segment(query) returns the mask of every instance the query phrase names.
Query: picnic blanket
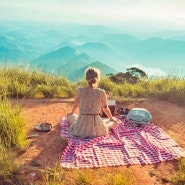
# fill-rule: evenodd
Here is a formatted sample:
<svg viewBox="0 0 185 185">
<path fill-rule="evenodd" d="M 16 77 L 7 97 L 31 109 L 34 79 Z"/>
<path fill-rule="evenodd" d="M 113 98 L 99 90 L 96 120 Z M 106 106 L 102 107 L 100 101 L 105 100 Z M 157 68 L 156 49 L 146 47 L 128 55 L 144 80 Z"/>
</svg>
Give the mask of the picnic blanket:
<svg viewBox="0 0 185 185">
<path fill-rule="evenodd" d="M 185 151 L 171 138 L 159 127 L 153 124 L 146 125 L 142 127 L 137 127 L 130 125 L 128 121 L 122 119 L 122 123 L 112 130 L 111 130 L 107 136 L 103 136 L 91 139 L 80 139 L 70 136 L 68 132 L 69 128 L 68 122 L 63 118 L 61 122 L 61 136 L 67 138 L 68 144 L 64 150 L 61 157 L 61 163 L 62 167 L 67 168 L 92 168 L 110 166 L 130 165 L 135 164 L 149 164 L 156 163 L 164 161 L 171 160 L 181 157 L 185 157 Z"/>
</svg>

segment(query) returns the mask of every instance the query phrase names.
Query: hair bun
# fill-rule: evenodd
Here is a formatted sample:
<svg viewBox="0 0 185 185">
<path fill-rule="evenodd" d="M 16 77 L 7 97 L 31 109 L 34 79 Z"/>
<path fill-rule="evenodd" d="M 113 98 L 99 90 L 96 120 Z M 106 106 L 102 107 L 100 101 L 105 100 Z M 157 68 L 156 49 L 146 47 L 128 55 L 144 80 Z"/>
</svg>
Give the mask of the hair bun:
<svg viewBox="0 0 185 185">
<path fill-rule="evenodd" d="M 90 86 L 92 87 L 96 85 L 97 85 L 97 83 L 100 77 L 100 71 L 99 70 L 95 68 L 90 67 L 86 69 L 86 79 Z"/>
</svg>

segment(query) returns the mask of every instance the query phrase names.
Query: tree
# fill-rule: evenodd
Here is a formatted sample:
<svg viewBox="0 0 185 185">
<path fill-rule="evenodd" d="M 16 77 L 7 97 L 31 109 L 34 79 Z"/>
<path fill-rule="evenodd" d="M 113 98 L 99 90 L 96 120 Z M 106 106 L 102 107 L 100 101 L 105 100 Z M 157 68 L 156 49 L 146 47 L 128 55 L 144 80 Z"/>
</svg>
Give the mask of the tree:
<svg viewBox="0 0 185 185">
<path fill-rule="evenodd" d="M 142 78 L 147 77 L 146 73 L 142 70 L 138 68 L 134 67 L 130 68 L 128 68 L 127 71 L 128 72 L 133 76 L 140 78 Z"/>
<path fill-rule="evenodd" d="M 127 72 L 126 73 L 120 72 L 114 75 L 112 75 L 109 77 L 111 81 L 112 81 L 118 84 L 121 84 L 125 82 L 133 84 L 135 84 L 142 78 L 147 77 L 146 73 L 142 70 L 138 68 L 134 67 L 127 69 Z"/>
</svg>

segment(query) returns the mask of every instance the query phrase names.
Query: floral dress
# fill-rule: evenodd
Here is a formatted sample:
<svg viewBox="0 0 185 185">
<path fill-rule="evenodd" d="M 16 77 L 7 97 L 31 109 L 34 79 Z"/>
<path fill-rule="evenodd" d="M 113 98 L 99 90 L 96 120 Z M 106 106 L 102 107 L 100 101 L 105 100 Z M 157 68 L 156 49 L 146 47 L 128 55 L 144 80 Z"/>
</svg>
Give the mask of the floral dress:
<svg viewBox="0 0 185 185">
<path fill-rule="evenodd" d="M 99 116 L 99 114 L 101 110 L 101 97 L 103 93 L 105 93 L 103 89 L 98 88 L 94 89 L 87 87 L 83 87 L 78 89 L 76 95 L 79 99 L 79 114 L 71 125 L 69 131 L 70 134 L 77 137 L 82 138 L 92 138 L 100 136 L 107 135 L 108 133 L 108 128 L 105 123 L 103 119 Z"/>
</svg>

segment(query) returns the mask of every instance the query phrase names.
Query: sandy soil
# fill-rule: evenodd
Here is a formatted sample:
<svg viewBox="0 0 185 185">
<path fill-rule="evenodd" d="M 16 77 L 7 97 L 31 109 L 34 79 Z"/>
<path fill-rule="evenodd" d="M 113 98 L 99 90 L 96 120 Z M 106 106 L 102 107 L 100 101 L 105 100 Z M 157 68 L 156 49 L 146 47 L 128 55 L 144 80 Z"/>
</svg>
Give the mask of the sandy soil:
<svg viewBox="0 0 185 185">
<path fill-rule="evenodd" d="M 23 101 L 13 100 L 13 104 L 20 104 L 22 108 L 21 114 L 27 121 L 27 137 L 32 136 L 29 139 L 31 143 L 27 150 L 23 153 L 20 154 L 19 159 L 24 165 L 31 166 L 38 166 L 36 167 L 42 169 L 48 166 L 52 167 L 56 162 L 60 160 L 61 154 L 65 147 L 60 136 L 60 124 L 61 118 L 65 116 L 70 111 L 73 104 L 74 99 L 65 99 L 62 98 L 58 99 L 27 99 Z M 157 100 L 153 99 L 135 99 L 128 104 L 122 103 L 117 102 L 117 108 L 121 106 L 129 108 L 137 107 L 141 107 L 145 108 L 149 110 L 153 117 L 151 122 L 155 124 L 160 127 L 176 141 L 181 147 L 185 149 L 185 107 L 180 106 L 162 101 Z M 135 165 L 128 167 L 122 167 L 125 168 L 130 168 L 135 174 L 137 181 L 137 185 L 143 185 L 141 184 L 151 185 L 170 184 L 164 180 L 173 175 L 177 167 L 177 161 L 170 161 L 152 165 L 145 165 L 143 166 Z M 50 132 L 39 132 L 34 130 L 35 125 L 44 122 L 52 123 L 53 127 Z M 35 179 L 39 179 L 39 175 L 33 173 L 33 169 L 29 171 L 29 175 L 33 175 Z"/>
</svg>

